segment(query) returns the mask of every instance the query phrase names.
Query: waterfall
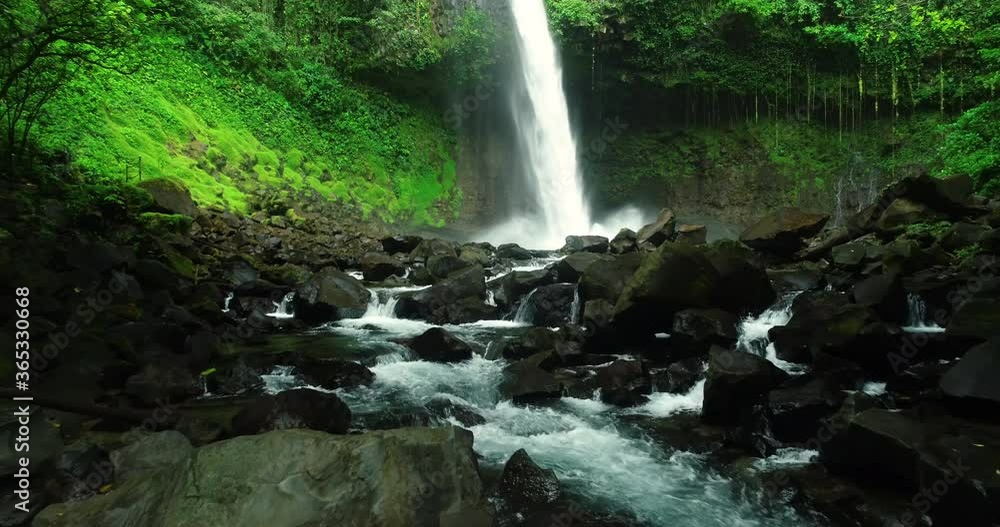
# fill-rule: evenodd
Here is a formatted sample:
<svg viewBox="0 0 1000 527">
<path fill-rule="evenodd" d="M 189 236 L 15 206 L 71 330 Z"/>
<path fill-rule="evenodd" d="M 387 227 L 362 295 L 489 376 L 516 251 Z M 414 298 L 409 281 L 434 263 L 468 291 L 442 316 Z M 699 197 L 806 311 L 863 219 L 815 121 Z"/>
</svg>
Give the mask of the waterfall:
<svg viewBox="0 0 1000 527">
<path fill-rule="evenodd" d="M 531 302 L 532 297 L 538 290 L 534 289 L 523 299 L 514 316 L 514 322 L 524 323 L 529 324 L 533 323 L 534 313 L 534 308 Z"/>
<path fill-rule="evenodd" d="M 575 324 L 579 324 L 581 317 L 581 308 L 582 310 L 580 295 L 579 291 L 579 287 L 576 287 L 574 291 L 574 295 L 570 310 L 570 323 Z"/>
<path fill-rule="evenodd" d="M 230 304 L 235 296 L 234 292 L 230 291 L 224 300 L 224 305 L 222 309 L 222 313 L 228 313 L 230 310 Z"/>
<path fill-rule="evenodd" d="M 281 302 L 273 302 L 276 311 L 267 314 L 267 316 L 279 319 L 285 319 L 294 318 L 294 312 L 292 309 L 292 303 L 295 297 L 295 292 L 289 292 L 282 298 Z"/>
<path fill-rule="evenodd" d="M 907 322 L 903 329 L 908 332 L 922 332 L 927 333 L 940 332 L 944 332 L 945 328 L 940 327 L 936 322 L 932 321 L 928 322 L 927 307 L 925 302 L 919 294 L 910 293 L 907 295 L 908 311 Z"/>
<path fill-rule="evenodd" d="M 536 248 L 559 248 L 568 234 L 586 234 L 591 230 L 592 224 L 582 185 L 577 148 L 570 125 L 568 107 L 562 83 L 562 73 L 557 50 L 551 35 L 543 0 L 516 0 L 511 3 L 520 68 L 519 76 L 527 96 L 511 102 L 514 123 L 521 139 L 530 186 L 525 191 L 533 206 L 527 217 L 515 218 L 506 225 L 498 227 L 490 237 L 500 241 L 513 241 Z"/>
<path fill-rule="evenodd" d="M 784 361 L 778 358 L 774 344 L 770 340 L 768 334 L 771 328 L 788 324 L 792 316 L 792 304 L 799 291 L 779 299 L 777 303 L 756 317 L 748 317 L 741 322 L 738 331 L 737 349 L 756 354 L 765 358 L 780 368 L 791 373 L 801 372 L 802 368 L 795 364 Z"/>
<path fill-rule="evenodd" d="M 397 318 L 395 311 L 400 298 L 397 293 L 387 290 L 371 290 L 371 294 L 366 311 L 361 319 L 384 318 L 393 319 Z"/>
</svg>

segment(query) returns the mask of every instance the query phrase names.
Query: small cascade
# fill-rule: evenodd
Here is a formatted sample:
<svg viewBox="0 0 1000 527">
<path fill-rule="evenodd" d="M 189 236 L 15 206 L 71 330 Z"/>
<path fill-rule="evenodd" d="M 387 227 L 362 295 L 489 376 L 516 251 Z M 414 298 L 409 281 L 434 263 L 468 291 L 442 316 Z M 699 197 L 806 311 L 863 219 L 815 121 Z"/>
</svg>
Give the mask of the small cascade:
<svg viewBox="0 0 1000 527">
<path fill-rule="evenodd" d="M 224 305 L 222 309 L 222 313 L 228 313 L 230 310 L 230 302 L 234 299 L 235 295 L 234 291 L 230 291 L 224 300 Z"/>
<path fill-rule="evenodd" d="M 491 306 L 496 307 L 497 307 L 497 305 L 495 297 L 495 292 L 491 289 L 487 289 L 487 294 L 486 303 Z"/>
<path fill-rule="evenodd" d="M 275 307 L 275 311 L 266 315 L 270 317 L 280 319 L 289 319 L 294 318 L 293 304 L 295 297 L 295 292 L 289 292 L 282 298 L 281 302 L 273 302 Z"/>
<path fill-rule="evenodd" d="M 400 297 L 391 290 L 383 289 L 371 290 L 371 295 L 365 314 L 360 318 L 365 319 L 393 319 L 397 318 L 395 310 L 400 298 Z"/>
<path fill-rule="evenodd" d="M 743 320 L 738 328 L 738 334 L 737 349 L 756 354 L 765 358 L 780 368 L 790 373 L 801 372 L 803 367 L 782 360 L 777 357 L 776 350 L 768 335 L 771 328 L 788 324 L 792 316 L 792 305 L 799 292 L 795 292 L 782 298 L 773 306 L 756 317 L 748 317 Z"/>
<path fill-rule="evenodd" d="M 908 313 L 907 322 L 903 329 L 908 332 L 923 332 L 927 333 L 942 332 L 946 331 L 933 320 L 928 322 L 927 305 L 921 296 L 910 292 L 907 297 L 908 307 Z"/>
<path fill-rule="evenodd" d="M 523 299 L 514 316 L 514 322 L 529 324 L 532 323 L 534 316 L 534 307 L 531 300 L 537 291 L 537 289 L 534 289 Z"/>
<path fill-rule="evenodd" d="M 579 290 L 578 286 L 574 291 L 574 297 L 571 305 L 570 312 L 570 323 L 575 324 L 579 324 L 581 317 L 581 312 L 582 308 Z"/>
</svg>

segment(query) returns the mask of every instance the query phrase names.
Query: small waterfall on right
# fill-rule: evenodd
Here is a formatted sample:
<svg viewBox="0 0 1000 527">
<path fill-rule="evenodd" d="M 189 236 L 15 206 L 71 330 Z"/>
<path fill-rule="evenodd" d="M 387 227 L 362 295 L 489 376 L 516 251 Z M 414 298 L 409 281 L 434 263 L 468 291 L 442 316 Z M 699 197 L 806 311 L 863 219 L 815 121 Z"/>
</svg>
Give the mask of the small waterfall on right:
<svg viewBox="0 0 1000 527">
<path fill-rule="evenodd" d="M 928 317 L 927 306 L 925 301 L 920 295 L 913 293 L 908 293 L 907 297 L 908 309 L 908 313 L 907 322 L 903 329 L 908 332 L 919 332 L 928 333 L 943 332 L 946 330 L 940 326 L 933 320 Z"/>
<path fill-rule="evenodd" d="M 791 373 L 802 372 L 802 366 L 779 359 L 774 345 L 771 341 L 768 334 L 771 328 L 788 324 L 792 317 L 792 307 L 794 300 L 801 292 L 795 292 L 782 297 L 771 307 L 756 317 L 747 317 L 739 324 L 738 333 L 737 349 L 756 354 L 765 358 L 780 368 Z"/>
</svg>

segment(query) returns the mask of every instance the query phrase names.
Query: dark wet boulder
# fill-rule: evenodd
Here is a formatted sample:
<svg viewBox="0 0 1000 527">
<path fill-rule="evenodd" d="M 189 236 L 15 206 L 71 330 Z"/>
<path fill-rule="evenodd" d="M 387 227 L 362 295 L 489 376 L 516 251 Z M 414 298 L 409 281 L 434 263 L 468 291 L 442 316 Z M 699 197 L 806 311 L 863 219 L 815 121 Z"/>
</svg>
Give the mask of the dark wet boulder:
<svg viewBox="0 0 1000 527">
<path fill-rule="evenodd" d="M 435 238 L 433 239 L 424 239 L 410 252 L 409 257 L 410 261 L 415 262 L 427 262 L 432 256 L 446 256 L 457 257 L 457 253 L 455 243 Z"/>
<path fill-rule="evenodd" d="M 152 197 L 157 207 L 168 212 L 192 217 L 196 215 L 198 211 L 189 191 L 183 184 L 171 179 L 161 178 L 141 181 L 136 185 L 148 192 Z"/>
<path fill-rule="evenodd" d="M 780 385 L 789 375 L 758 355 L 716 348 L 711 351 L 706 380 L 702 417 L 708 423 L 737 423 L 742 413 L 760 402 L 767 392 Z"/>
<path fill-rule="evenodd" d="M 707 241 L 707 228 L 703 225 L 682 224 L 676 227 L 675 241 L 697 245 L 705 244 Z"/>
<path fill-rule="evenodd" d="M 850 293 L 854 303 L 875 309 L 882 319 L 899 323 L 905 323 L 908 313 L 907 294 L 898 275 L 894 273 L 886 273 L 870 276 L 856 283 L 852 288 Z"/>
<path fill-rule="evenodd" d="M 949 251 L 955 251 L 981 242 L 991 235 L 992 230 L 988 225 L 975 223 L 959 222 L 952 225 L 940 238 L 940 245 L 945 249 Z"/>
<path fill-rule="evenodd" d="M 768 269 L 767 274 L 771 281 L 774 288 L 778 294 L 786 294 L 791 292 L 808 291 L 822 288 L 824 281 L 823 273 L 816 269 L 805 267 L 795 267 L 784 269 Z"/>
<path fill-rule="evenodd" d="M 874 259 L 874 255 L 877 255 L 880 247 L 877 243 L 877 239 L 872 234 L 846 243 L 836 246 L 831 249 L 831 259 L 833 264 L 841 268 L 851 270 L 857 270 L 861 268 L 863 264 Z"/>
<path fill-rule="evenodd" d="M 1000 336 L 1000 299 L 980 297 L 970 299 L 959 306 L 947 326 L 948 335 L 986 339 Z"/>
<path fill-rule="evenodd" d="M 204 390 L 200 381 L 197 376 L 181 366 L 169 364 L 149 364 L 138 373 L 129 377 L 125 383 L 124 390 L 125 394 L 147 406 L 154 406 L 158 404 L 175 403 L 196 397 L 202 394 Z"/>
<path fill-rule="evenodd" d="M 713 305 L 740 315 L 761 313 L 773 304 L 777 297 L 765 268 L 757 259 L 753 252 L 738 242 L 730 240 L 720 240 L 708 246 L 705 250 L 705 256 L 720 276 L 715 291 Z"/>
<path fill-rule="evenodd" d="M 422 360 L 437 362 L 458 362 L 470 359 L 473 354 L 472 349 L 468 344 L 442 328 L 432 328 L 406 343 Z"/>
<path fill-rule="evenodd" d="M 657 247 L 669 241 L 673 240 L 675 235 L 676 217 L 674 213 L 669 209 L 663 208 L 659 213 L 655 221 L 642 227 L 637 234 L 637 244 L 640 246 L 647 243 Z"/>
<path fill-rule="evenodd" d="M 592 253 L 603 254 L 609 252 L 609 241 L 607 237 L 590 235 L 586 236 L 576 236 L 572 235 L 566 237 L 564 246 L 560 250 L 560 252 L 569 253 L 587 252 Z"/>
<path fill-rule="evenodd" d="M 504 379 L 501 384 L 500 391 L 502 396 L 519 404 L 536 402 L 541 400 L 561 397 L 563 390 L 562 385 L 554 375 L 541 368 L 538 364 L 548 354 L 542 353 L 537 356 L 524 359 L 507 366 L 504 371 Z"/>
<path fill-rule="evenodd" d="M 941 379 L 940 387 L 945 396 L 952 399 L 956 410 L 964 413 L 979 414 L 985 417 L 995 417 L 1000 411 L 1000 340 L 995 339 L 972 348 L 967 352 L 959 362 L 948 370 Z"/>
<path fill-rule="evenodd" d="M 609 333 L 613 331 L 614 304 L 605 299 L 589 300 L 584 305 L 581 323 L 589 337 L 610 337 Z"/>
<path fill-rule="evenodd" d="M 567 283 L 576 283 L 582 275 L 586 272 L 588 268 L 598 262 L 605 261 L 611 261 L 613 257 L 596 254 L 589 252 L 578 252 L 567 256 L 555 264 L 554 268 L 557 281 Z"/>
<path fill-rule="evenodd" d="M 494 491 L 494 497 L 498 504 L 502 514 L 522 516 L 527 515 L 538 509 L 556 502 L 561 496 L 560 484 L 553 470 L 540 468 L 531 458 L 524 449 L 519 449 L 511 457 L 504 466 Z"/>
<path fill-rule="evenodd" d="M 517 303 L 521 298 L 539 287 L 555 283 L 556 279 L 555 273 L 548 269 L 540 269 L 529 271 L 513 271 L 498 279 L 499 285 L 499 296 L 497 300 L 502 302 L 507 305 L 512 305 Z"/>
<path fill-rule="evenodd" d="M 271 396 L 265 396 L 249 402 L 232 420 L 232 432 L 234 436 L 259 434 L 268 431 L 295 428 L 306 428 L 336 434 L 345 434 L 349 431 L 351 423 L 351 410 L 334 394 L 308 389 L 294 389 Z"/>
<path fill-rule="evenodd" d="M 637 233 L 630 229 L 622 228 L 610 242 L 610 252 L 613 254 L 621 254 L 634 252 L 638 249 L 637 240 Z"/>
<path fill-rule="evenodd" d="M 808 345 L 810 349 L 814 367 L 821 370 L 836 369 L 854 364 L 864 367 L 867 371 L 883 374 L 892 371 L 891 361 L 887 350 L 900 350 L 901 336 L 898 330 L 882 321 L 873 309 L 863 306 L 850 304 L 837 310 L 819 326 L 814 329 Z"/>
<path fill-rule="evenodd" d="M 526 358 L 541 352 L 554 350 L 557 342 L 561 341 L 561 336 L 556 332 L 550 329 L 543 327 L 537 327 L 529 329 L 514 339 L 505 342 L 501 344 L 500 353 L 504 358 L 515 360 Z"/>
<path fill-rule="evenodd" d="M 524 321 L 536 326 L 555 327 L 571 322 L 571 310 L 574 300 L 576 288 L 574 284 L 561 283 L 542 286 L 538 288 L 523 300 L 524 305 L 519 309 L 519 313 L 523 313 Z"/>
<path fill-rule="evenodd" d="M 637 253 L 631 253 L 611 258 L 602 258 L 593 262 L 584 269 L 579 280 L 579 292 L 581 300 L 585 302 L 590 300 L 603 299 L 613 303 L 617 302 L 619 296 L 642 262 L 644 255 Z"/>
<path fill-rule="evenodd" d="M 360 281 L 332 267 L 327 267 L 315 274 L 306 282 L 296 287 L 295 315 L 308 322 L 320 323 L 345 318 L 359 317 L 366 311 L 371 294 Z"/>
<path fill-rule="evenodd" d="M 636 338 L 647 338 L 657 332 L 669 330 L 672 326 L 674 313 L 684 309 L 695 307 L 714 307 L 721 278 L 718 272 L 700 249 L 691 245 L 668 242 L 662 245 L 653 253 L 646 255 L 638 269 L 628 282 L 615 306 L 614 322 L 620 330 Z"/>
<path fill-rule="evenodd" d="M 766 402 L 770 415 L 771 426 L 775 437 L 785 442 L 804 442 L 813 437 L 822 426 L 820 421 L 836 412 L 845 397 L 843 387 L 832 377 L 825 376 L 810 380 L 806 379 L 797 379 L 768 393 Z"/>
<path fill-rule="evenodd" d="M 412 235 L 399 235 L 397 236 L 387 237 L 380 240 L 383 250 L 390 255 L 403 253 L 408 254 L 412 252 L 423 240 L 421 237 Z"/>
<path fill-rule="evenodd" d="M 899 231 L 907 226 L 915 223 L 926 222 L 930 223 L 940 220 L 943 216 L 924 203 L 917 202 L 904 198 L 897 198 L 891 202 L 876 222 L 876 228 L 885 232 Z"/>
<path fill-rule="evenodd" d="M 737 327 L 740 318 L 724 310 L 716 308 L 695 308 L 679 311 L 674 317 L 673 326 L 670 332 L 669 346 L 671 357 L 676 358 L 696 356 L 704 356 L 714 344 L 728 348 L 733 346 L 738 338 Z"/>
<path fill-rule="evenodd" d="M 677 394 L 686 393 L 699 381 L 704 372 L 704 360 L 699 357 L 692 357 L 675 362 L 664 368 L 651 369 L 650 374 L 653 386 L 657 392 L 673 393 Z"/>
<path fill-rule="evenodd" d="M 759 458 L 766 458 L 774 455 L 781 446 L 781 442 L 775 438 L 771 421 L 772 417 L 769 408 L 762 404 L 758 404 L 743 410 L 740 415 L 738 425 L 728 430 L 725 437 L 727 445 L 747 451 L 751 456 Z"/>
<path fill-rule="evenodd" d="M 460 246 L 459 258 L 464 261 L 474 264 L 480 265 L 486 268 L 493 266 L 496 262 L 496 249 L 491 245 L 487 243 L 468 243 Z"/>
<path fill-rule="evenodd" d="M 485 303 L 486 289 L 484 270 L 481 266 L 472 265 L 451 274 L 444 280 L 428 288 L 407 296 L 402 296 L 397 305 L 397 315 L 404 318 L 422 319 L 435 324 L 473 322 L 481 319 L 472 317 L 493 313 L 495 318 L 496 308 Z"/>
<path fill-rule="evenodd" d="M 509 243 L 507 244 L 502 244 L 497 247 L 496 257 L 514 260 L 529 260 L 533 258 L 532 252 L 516 244 Z"/>
<path fill-rule="evenodd" d="M 405 273 L 405 266 L 395 258 L 385 253 L 379 252 L 368 252 L 360 259 L 360 266 L 365 280 L 377 282 L 385 280 L 392 276 L 403 276 Z"/>
<path fill-rule="evenodd" d="M 456 256 L 446 255 L 436 255 L 428 258 L 425 267 L 435 281 L 443 280 L 453 273 L 471 266 L 476 265 Z"/>
<path fill-rule="evenodd" d="M 769 338 L 774 345 L 777 357 L 785 361 L 799 363 L 809 363 L 812 359 L 811 344 L 816 328 L 826 320 L 832 317 L 836 311 L 849 304 L 849 297 L 841 292 L 825 291 L 809 291 L 796 296 L 791 306 L 791 317 L 786 325 L 771 328 L 768 333 Z"/>
<path fill-rule="evenodd" d="M 596 368 L 595 384 L 600 390 L 600 397 L 603 402 L 617 406 L 626 407 L 642 404 L 648 400 L 647 396 L 653 391 L 650 377 L 643 367 L 642 362 L 638 360 L 619 359 L 607 365 Z"/>
<path fill-rule="evenodd" d="M 468 427 L 481 425 L 486 423 L 485 418 L 481 415 L 472 407 L 458 403 L 449 399 L 439 397 L 431 400 L 426 406 L 431 414 L 441 419 L 453 419 L 463 426 Z"/>
<path fill-rule="evenodd" d="M 927 514 L 935 525 L 965 525 L 979 527 L 990 527 L 1000 511 L 1000 475 L 995 472 L 1000 462 L 997 452 L 1000 447 L 1000 428 L 992 425 L 935 417 L 918 416 L 903 412 L 881 409 L 869 409 L 854 416 L 843 430 L 831 436 L 830 440 L 821 444 L 821 459 L 833 472 L 851 477 L 868 484 L 891 488 L 913 496 L 914 510 L 899 520 L 907 525 L 922 514 Z"/>
<path fill-rule="evenodd" d="M 374 382 L 375 374 L 365 366 L 356 362 L 336 359 L 316 358 L 300 354 L 292 359 L 291 364 L 306 383 L 331 390 L 346 388 L 355 388 L 361 386 L 367 386 Z"/>
<path fill-rule="evenodd" d="M 822 229 L 829 219 L 829 215 L 809 213 L 797 208 L 783 208 L 763 218 L 743 231 L 740 236 L 740 241 L 753 248 L 763 251 L 784 255 L 790 255 L 801 249 L 804 245 L 804 240 L 816 234 Z"/>
</svg>

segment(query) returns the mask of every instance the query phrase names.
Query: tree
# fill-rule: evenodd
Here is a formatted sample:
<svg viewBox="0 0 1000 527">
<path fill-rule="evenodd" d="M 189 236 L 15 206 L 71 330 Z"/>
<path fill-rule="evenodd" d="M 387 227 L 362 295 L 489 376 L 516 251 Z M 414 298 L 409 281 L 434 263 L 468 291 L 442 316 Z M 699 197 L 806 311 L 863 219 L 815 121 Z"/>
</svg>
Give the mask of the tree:
<svg viewBox="0 0 1000 527">
<path fill-rule="evenodd" d="M 138 37 L 140 24 L 146 20 L 145 12 L 152 8 L 151 0 L 135 0 L 140 3 L 123 0 L 0 0 L 0 96 L 0 116 L 5 126 L 5 134 L 0 140 L 0 150 L 11 163 L 11 172 L 23 160 L 33 124 L 44 106 L 61 87 L 80 71 L 90 66 L 124 71 L 132 69 L 121 62 L 122 52 Z"/>
</svg>

